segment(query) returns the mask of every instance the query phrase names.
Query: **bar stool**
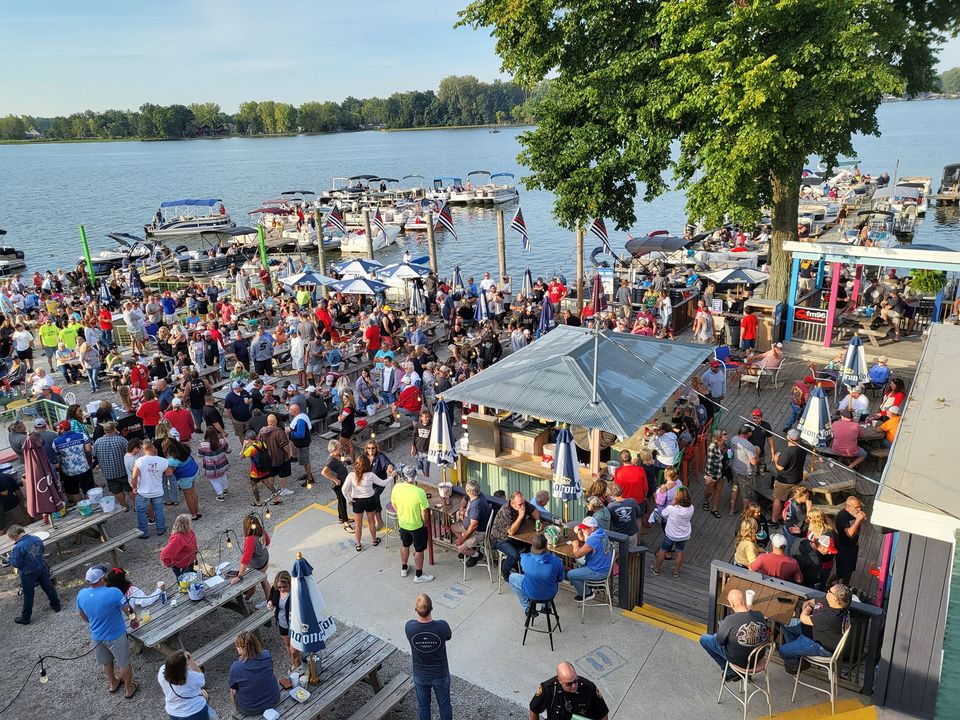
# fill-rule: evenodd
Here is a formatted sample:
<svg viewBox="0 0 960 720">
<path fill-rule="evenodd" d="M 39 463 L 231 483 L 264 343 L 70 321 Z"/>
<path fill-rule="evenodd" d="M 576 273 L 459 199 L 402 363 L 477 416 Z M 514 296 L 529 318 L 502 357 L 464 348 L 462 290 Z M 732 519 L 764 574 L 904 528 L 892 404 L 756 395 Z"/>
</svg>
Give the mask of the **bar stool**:
<svg viewBox="0 0 960 720">
<path fill-rule="evenodd" d="M 395 507 L 391 502 L 388 502 L 383 505 L 384 513 L 384 524 L 386 528 L 391 528 L 399 534 L 398 518 Z M 383 537 L 384 548 L 386 545 L 388 533 L 384 533 L 382 537 Z"/>
<path fill-rule="evenodd" d="M 553 598 L 546 600 L 530 600 L 530 607 L 526 614 L 522 644 L 524 646 L 528 631 L 548 634 L 550 643 L 551 651 L 554 651 L 553 635 L 554 627 L 558 632 L 562 632 L 556 606 Z M 534 621 L 538 614 L 546 617 L 547 625 L 547 629 L 534 627 Z"/>
</svg>

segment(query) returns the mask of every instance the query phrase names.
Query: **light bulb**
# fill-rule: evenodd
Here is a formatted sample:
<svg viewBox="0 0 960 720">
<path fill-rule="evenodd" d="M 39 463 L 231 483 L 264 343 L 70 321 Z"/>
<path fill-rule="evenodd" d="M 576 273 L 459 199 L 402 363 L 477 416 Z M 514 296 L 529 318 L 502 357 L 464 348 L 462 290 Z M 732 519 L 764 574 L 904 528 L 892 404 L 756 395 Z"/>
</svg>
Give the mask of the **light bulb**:
<svg viewBox="0 0 960 720">
<path fill-rule="evenodd" d="M 308 480 L 306 487 L 309 490 L 313 488 L 313 482 L 312 480 Z"/>
<path fill-rule="evenodd" d="M 41 668 L 39 680 L 41 684 L 47 684 L 49 679 L 46 669 L 42 665 Z"/>
<path fill-rule="evenodd" d="M 228 550 L 232 549 L 233 545 L 233 543 L 229 535 L 228 535 L 226 543 L 226 546 Z"/>
<path fill-rule="evenodd" d="M 271 511 L 268 507 L 265 512 L 265 517 L 266 519 L 270 519 L 271 517 Z"/>
</svg>

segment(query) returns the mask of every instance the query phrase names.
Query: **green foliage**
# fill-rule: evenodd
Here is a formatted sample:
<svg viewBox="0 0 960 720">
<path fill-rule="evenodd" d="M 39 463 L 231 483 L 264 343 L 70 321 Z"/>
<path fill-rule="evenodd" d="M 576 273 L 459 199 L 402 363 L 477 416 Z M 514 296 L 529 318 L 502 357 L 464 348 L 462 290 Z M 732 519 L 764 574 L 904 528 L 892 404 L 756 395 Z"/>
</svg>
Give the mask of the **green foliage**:
<svg viewBox="0 0 960 720">
<path fill-rule="evenodd" d="M 936 295 L 947 283 L 946 273 L 942 271 L 928 270 L 915 270 L 911 272 L 911 277 L 909 285 L 912 290 L 928 295 Z"/>
<path fill-rule="evenodd" d="M 950 94 L 960 94 L 960 67 L 959 67 L 946 70 L 940 77 L 942 92 Z"/>
<path fill-rule="evenodd" d="M 12 115 L 8 115 L 5 117 L 0 117 L 0 139 L 9 140 L 16 140 L 23 139 L 27 131 L 27 127 L 22 118 Z"/>
</svg>

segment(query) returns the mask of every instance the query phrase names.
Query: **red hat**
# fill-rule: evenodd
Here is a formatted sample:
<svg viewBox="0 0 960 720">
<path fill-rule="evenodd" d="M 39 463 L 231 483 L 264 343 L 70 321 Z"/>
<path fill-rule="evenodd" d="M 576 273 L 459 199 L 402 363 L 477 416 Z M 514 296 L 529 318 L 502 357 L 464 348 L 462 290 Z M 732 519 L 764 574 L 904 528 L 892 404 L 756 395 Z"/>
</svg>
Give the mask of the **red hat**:
<svg viewBox="0 0 960 720">
<path fill-rule="evenodd" d="M 816 381 L 814 377 L 810 376 L 806 376 L 804 379 L 804 383 L 809 385 L 810 384 L 814 384 Z"/>
<path fill-rule="evenodd" d="M 58 422 L 56 427 L 58 431 L 63 431 L 70 430 L 71 426 L 71 422 L 67 420 L 63 420 Z"/>
<path fill-rule="evenodd" d="M 713 368 L 719 368 L 721 364 L 718 360 L 712 360 L 710 363 L 710 367 Z"/>
<path fill-rule="evenodd" d="M 759 408 L 755 408 L 752 412 L 752 416 L 755 417 L 762 417 L 762 412 Z"/>
</svg>

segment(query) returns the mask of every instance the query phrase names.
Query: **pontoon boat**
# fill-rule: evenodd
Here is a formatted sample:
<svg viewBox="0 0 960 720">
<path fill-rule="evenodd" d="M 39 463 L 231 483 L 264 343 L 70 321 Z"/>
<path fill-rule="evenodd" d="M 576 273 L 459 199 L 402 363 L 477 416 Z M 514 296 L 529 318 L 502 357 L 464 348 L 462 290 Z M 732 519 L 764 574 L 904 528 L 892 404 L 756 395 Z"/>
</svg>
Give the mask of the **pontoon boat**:
<svg viewBox="0 0 960 720">
<path fill-rule="evenodd" d="M 152 224 L 146 225 L 144 229 L 147 236 L 189 235 L 209 230 L 223 229 L 235 226 L 235 224 L 227 213 L 221 199 L 184 199 L 162 202 Z"/>
</svg>

